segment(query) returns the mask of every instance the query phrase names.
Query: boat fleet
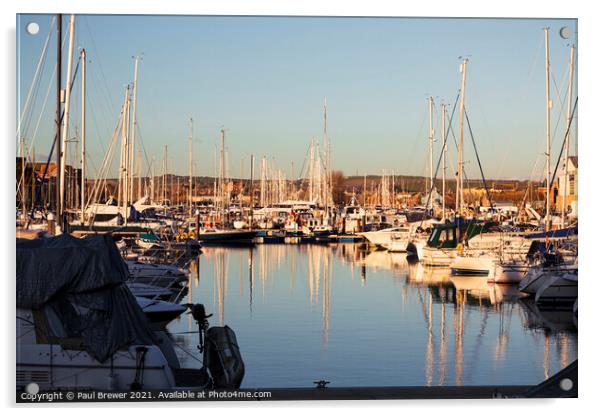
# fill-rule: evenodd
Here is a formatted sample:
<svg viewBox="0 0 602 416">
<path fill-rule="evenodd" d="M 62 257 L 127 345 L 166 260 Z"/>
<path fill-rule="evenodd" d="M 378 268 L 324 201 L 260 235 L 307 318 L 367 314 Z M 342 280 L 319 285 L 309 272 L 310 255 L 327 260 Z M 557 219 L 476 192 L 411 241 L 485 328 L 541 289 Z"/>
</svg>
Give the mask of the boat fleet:
<svg viewBox="0 0 602 416">
<path fill-rule="evenodd" d="M 17 210 L 17 387 L 36 382 L 44 389 L 59 388 L 114 390 L 120 389 L 239 388 L 244 376 L 244 365 L 233 330 L 228 327 L 209 327 L 209 315 L 202 305 L 182 303 L 188 289 L 190 262 L 202 255 L 202 246 L 216 245 L 363 243 L 369 250 L 406 255 L 431 268 L 448 269 L 450 274 L 487 283 L 517 285 L 522 293 L 540 303 L 569 305 L 577 312 L 577 220 L 563 211 L 560 228 L 549 211 L 551 178 L 548 171 L 546 211 L 542 216 L 525 203 L 522 210 L 541 221 L 521 222 L 518 215 L 495 212 L 492 207 L 482 212 L 464 203 L 463 174 L 456 175 L 456 207 L 446 206 L 445 175 L 447 144 L 446 107 L 442 105 L 442 125 L 443 197 L 434 202 L 436 169 L 433 169 L 433 138 L 432 116 L 429 132 L 431 171 L 424 207 L 390 203 L 396 187 L 383 175 L 380 203 L 365 203 L 366 184 L 362 203 L 353 195 L 347 203 L 334 203 L 330 145 L 326 125 L 326 102 L 324 108 L 324 144 L 322 150 L 312 138 L 304 179 L 290 182 L 271 174 L 264 157 L 258 187 L 253 180 L 253 155 L 249 182 L 245 186 L 241 178 L 237 195 L 226 178 L 225 129 L 220 130 L 221 151 L 211 202 L 203 204 L 192 202 L 192 163 L 190 158 L 188 201 L 178 204 L 167 201 L 167 167 L 163 171 L 161 193 L 155 189 L 155 179 L 135 175 L 134 151 L 136 82 L 128 87 L 117 132 L 121 132 L 121 157 L 116 197 L 106 196 L 106 180 L 96 180 L 90 190 L 82 172 L 80 207 L 65 207 L 66 184 L 60 174 L 55 213 L 50 212 L 33 199 L 31 209 L 23 203 Z M 199 327 L 199 351 L 189 353 L 198 357 L 199 369 L 181 368 L 166 325 L 186 313 L 192 314 Z M 461 68 L 459 150 L 463 146 L 464 100 L 468 59 L 464 59 Z M 98 176 L 106 175 L 119 142 L 119 133 L 112 139 Z M 71 16 L 69 30 L 72 53 L 75 16 Z M 462 151 L 458 152 L 458 171 L 463 173 Z M 65 106 L 64 117 L 68 119 L 69 106 Z M 247 203 L 241 193 L 248 189 Z M 188 141 L 192 155 L 192 132 Z M 431 113 L 434 100 L 428 99 Z"/>
</svg>

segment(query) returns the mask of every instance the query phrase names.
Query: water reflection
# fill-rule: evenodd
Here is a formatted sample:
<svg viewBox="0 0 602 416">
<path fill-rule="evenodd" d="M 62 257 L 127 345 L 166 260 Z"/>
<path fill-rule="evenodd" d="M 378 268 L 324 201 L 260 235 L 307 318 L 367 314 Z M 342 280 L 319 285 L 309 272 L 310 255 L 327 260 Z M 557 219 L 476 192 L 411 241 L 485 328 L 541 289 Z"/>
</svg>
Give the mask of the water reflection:
<svg viewBox="0 0 602 416">
<path fill-rule="evenodd" d="M 515 286 L 489 284 L 483 277 L 450 276 L 449 269 L 427 268 L 406 258 L 405 254 L 380 251 L 366 251 L 354 244 L 326 245 L 266 245 L 242 249 L 207 247 L 199 260 L 191 265 L 191 283 L 187 301 L 210 303 L 213 294 L 214 325 L 230 325 L 236 330 L 247 368 L 244 387 L 310 387 L 313 380 L 326 379 L 336 386 L 516 384 L 537 383 L 566 366 L 577 357 L 576 323 L 572 319 L 572 311 L 543 311 L 530 301 L 523 299 Z M 172 332 L 184 331 L 181 320 L 169 325 Z M 188 331 L 192 331 L 192 321 L 186 318 Z M 229 280 L 235 289 L 228 293 Z M 183 345 L 194 345 L 189 339 Z"/>
</svg>

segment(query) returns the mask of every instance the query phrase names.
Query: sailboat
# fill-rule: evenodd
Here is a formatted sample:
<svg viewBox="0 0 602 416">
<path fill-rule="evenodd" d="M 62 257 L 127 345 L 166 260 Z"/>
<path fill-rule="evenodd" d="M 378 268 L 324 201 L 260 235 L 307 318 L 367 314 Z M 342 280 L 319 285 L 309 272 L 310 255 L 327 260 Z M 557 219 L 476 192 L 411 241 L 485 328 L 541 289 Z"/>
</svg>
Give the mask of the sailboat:
<svg viewBox="0 0 602 416">
<path fill-rule="evenodd" d="M 231 229 L 211 227 L 205 227 L 201 228 L 200 227 L 196 239 L 206 245 L 209 244 L 252 244 L 258 232 L 251 230 Z M 218 189 L 219 195 L 216 199 L 217 213 L 220 218 L 220 223 L 224 224 L 225 213 L 229 200 L 229 192 L 226 191 L 225 176 L 225 131 L 221 128 L 221 156 L 219 180 L 219 185 Z"/>
</svg>

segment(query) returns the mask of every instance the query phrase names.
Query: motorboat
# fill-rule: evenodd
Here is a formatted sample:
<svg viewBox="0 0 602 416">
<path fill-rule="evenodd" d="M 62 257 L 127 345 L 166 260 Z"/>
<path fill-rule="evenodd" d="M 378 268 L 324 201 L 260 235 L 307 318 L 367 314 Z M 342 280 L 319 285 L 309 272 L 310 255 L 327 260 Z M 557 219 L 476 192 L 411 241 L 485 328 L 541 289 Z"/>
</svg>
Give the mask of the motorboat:
<svg viewBox="0 0 602 416">
<path fill-rule="evenodd" d="M 257 233 L 256 231 L 244 230 L 216 229 L 214 228 L 205 228 L 200 230 L 197 236 L 197 239 L 204 244 L 251 244 Z"/>
<path fill-rule="evenodd" d="M 572 303 L 578 298 L 578 269 L 577 265 L 564 266 L 548 268 L 539 266 L 532 267 L 518 286 L 522 292 L 534 297 L 535 302 L 546 303 Z"/>
<path fill-rule="evenodd" d="M 407 240 L 410 234 L 410 228 L 406 226 L 401 226 L 399 227 L 393 227 L 387 228 L 377 231 L 372 231 L 359 233 L 357 234 L 362 236 L 372 245 L 387 248 L 389 247 L 392 240 L 404 241 L 407 248 Z"/>
<path fill-rule="evenodd" d="M 170 322 L 178 317 L 188 309 L 185 306 L 178 304 L 161 300 L 155 299 L 154 300 L 143 297 L 136 297 L 136 301 L 152 325 L 156 328 L 163 328 Z"/>
<path fill-rule="evenodd" d="M 17 351 L 16 358 L 16 386 L 20 389 L 33 382 L 42 390 L 141 390 L 206 389 L 212 386 L 211 377 L 205 369 L 182 369 L 172 343 L 166 336 L 151 329 L 145 316 L 126 284 L 129 274 L 110 235 L 95 235 L 80 239 L 65 234 L 55 237 L 27 241 L 17 240 L 17 262 L 16 285 L 17 289 L 16 320 Z"/>
<path fill-rule="evenodd" d="M 128 260 L 124 263 L 126 263 L 130 276 L 130 282 L 140 283 L 167 288 L 171 288 L 178 289 L 182 288 L 182 283 L 188 281 L 188 272 L 185 270 L 173 265 L 165 264 L 145 263 L 140 261 Z"/>
<path fill-rule="evenodd" d="M 449 267 L 459 253 L 463 252 L 463 243 L 470 242 L 473 237 L 485 232 L 494 225 L 494 223 L 475 220 L 468 220 L 458 217 L 452 222 L 448 222 L 433 225 L 432 231 L 425 245 L 422 249 L 422 254 L 419 258 L 424 265 L 434 267 Z"/>
<path fill-rule="evenodd" d="M 128 281 L 126 283 L 131 292 L 135 297 L 144 298 L 152 300 L 160 300 L 167 301 L 171 300 L 174 296 L 174 292 L 166 288 L 140 283 Z"/>
</svg>

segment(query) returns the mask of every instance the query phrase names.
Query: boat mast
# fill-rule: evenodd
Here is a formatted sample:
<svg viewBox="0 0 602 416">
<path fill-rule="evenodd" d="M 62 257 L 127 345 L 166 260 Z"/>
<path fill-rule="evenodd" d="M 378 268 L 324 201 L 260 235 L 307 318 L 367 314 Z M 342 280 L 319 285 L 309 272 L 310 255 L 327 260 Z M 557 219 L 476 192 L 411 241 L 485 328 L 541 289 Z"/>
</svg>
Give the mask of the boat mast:
<svg viewBox="0 0 602 416">
<path fill-rule="evenodd" d="M 225 132 L 223 128 L 220 130 L 221 138 L 220 165 L 219 191 L 220 195 L 220 201 L 222 205 L 220 212 L 220 223 L 224 221 L 226 207 L 225 192 L 224 179 L 225 181 Z"/>
<path fill-rule="evenodd" d="M 192 189 L 193 181 L 192 177 L 193 173 L 192 162 L 192 154 L 193 150 L 192 149 L 193 127 L 193 119 L 191 116 L 190 120 L 189 143 L 189 188 L 188 197 L 189 213 L 189 217 L 192 218 Z"/>
<path fill-rule="evenodd" d="M 309 176 L 309 200 L 313 202 L 314 198 L 313 191 L 314 193 L 314 163 L 315 165 L 314 158 L 314 140 L 313 136 L 311 141 L 310 148 L 310 155 Z"/>
<path fill-rule="evenodd" d="M 135 168 L 135 151 L 137 120 L 137 111 L 136 113 L 137 105 L 137 96 L 138 74 L 138 64 L 141 57 L 136 55 L 134 58 L 135 62 L 134 67 L 134 78 L 132 98 L 133 113 L 132 116 L 131 145 L 131 147 L 130 183 L 131 200 L 134 201 L 134 173 L 138 171 Z M 138 199 L 142 198 L 141 193 L 141 178 L 139 173 L 138 175 Z"/>
<path fill-rule="evenodd" d="M 324 97 L 324 116 L 323 135 L 325 159 L 325 171 L 324 186 L 324 202 L 326 221 L 328 221 L 328 208 L 330 196 L 330 143 L 327 134 L 327 99 L 328 98 Z"/>
<path fill-rule="evenodd" d="M 550 134 L 550 109 L 551 105 L 550 96 L 549 71 L 549 27 L 544 28 L 545 36 L 545 50 L 546 62 L 545 66 L 546 74 L 546 198 L 545 221 L 545 231 L 547 232 L 550 227 L 550 184 L 551 177 L 550 164 L 550 149 L 551 145 Z"/>
<path fill-rule="evenodd" d="M 564 151 L 565 152 L 564 159 L 565 172 L 564 179 L 564 192 L 562 204 L 562 214 L 561 219 L 562 223 L 561 227 L 564 228 L 566 211 L 568 206 L 567 202 L 568 190 L 568 166 L 570 143 L 570 130 L 567 135 Z M 569 76 L 568 94 L 567 103 L 567 130 L 570 129 L 570 122 L 572 103 L 572 91 L 574 68 L 574 44 L 571 46 Z"/>
<path fill-rule="evenodd" d="M 151 168 L 152 166 L 151 175 L 150 190 L 151 196 L 151 200 L 154 204 L 156 200 L 155 197 L 155 155 L 153 155 L 151 161 Z"/>
<path fill-rule="evenodd" d="M 254 196 L 254 156 L 252 153 L 251 157 L 250 166 L 250 210 L 249 229 L 253 229 L 253 218 Z"/>
<path fill-rule="evenodd" d="M 56 214 L 59 219 L 61 214 L 60 205 L 60 175 L 59 175 L 61 163 L 61 113 L 62 71 L 62 14 L 57 14 L 57 53 L 56 86 L 56 135 L 55 139 L 56 153 L 56 170 L 55 195 L 56 193 L 55 210 Z M 48 192 L 50 195 L 50 180 Z"/>
<path fill-rule="evenodd" d="M 129 85 L 126 86 L 122 117 L 122 146 L 121 153 L 120 172 L 121 172 L 119 185 L 118 202 L 119 206 L 123 207 L 124 214 L 123 212 L 124 219 L 127 218 L 128 188 L 128 130 L 127 132 L 128 122 L 129 96 Z"/>
<path fill-rule="evenodd" d="M 164 148 L 163 172 L 163 197 L 164 215 L 166 215 L 167 207 L 167 145 L 165 145 Z"/>
<path fill-rule="evenodd" d="M 366 189 L 367 175 L 365 172 L 364 176 L 363 187 L 363 206 L 366 207 Z"/>
<path fill-rule="evenodd" d="M 443 157 L 442 174 L 442 222 L 445 223 L 446 219 L 446 203 L 445 199 L 446 191 L 446 165 L 447 149 L 447 145 L 445 139 L 446 119 L 445 121 L 446 113 L 446 108 L 444 102 L 441 105 L 441 136 Z"/>
<path fill-rule="evenodd" d="M 429 100 L 429 132 L 428 136 L 429 144 L 429 164 L 430 168 L 429 173 L 430 171 L 429 193 L 431 193 L 433 189 L 433 144 L 434 140 L 433 117 L 433 98 L 429 96 L 428 102 Z M 429 207 L 432 214 L 433 206 L 433 198 L 429 197 L 430 202 L 429 203 Z"/>
<path fill-rule="evenodd" d="M 69 50 L 67 71 L 66 78 L 67 80 L 65 92 L 65 108 L 62 126 L 62 143 L 60 155 L 60 168 L 59 172 L 60 176 L 59 193 L 60 198 L 59 201 L 59 220 L 62 230 L 63 222 L 63 214 L 65 206 L 65 186 L 66 152 L 67 141 L 70 103 L 71 89 L 71 82 L 70 82 L 72 70 L 73 62 L 74 36 L 75 15 L 73 13 L 70 18 L 69 33 L 70 38 L 69 43 Z"/>
<path fill-rule="evenodd" d="M 86 51 L 82 47 L 81 54 L 82 69 L 81 90 L 81 166 L 81 198 L 80 202 L 81 208 L 81 224 L 84 225 L 85 221 L 85 187 L 86 173 L 85 169 L 86 165 L 86 96 Z"/>
<path fill-rule="evenodd" d="M 461 89 L 460 110 L 459 132 L 458 147 L 458 159 L 456 193 L 456 215 L 461 214 L 462 207 L 464 203 L 463 194 L 463 130 L 465 90 L 466 76 L 468 59 L 465 57 L 461 65 L 462 79 Z"/>
</svg>

